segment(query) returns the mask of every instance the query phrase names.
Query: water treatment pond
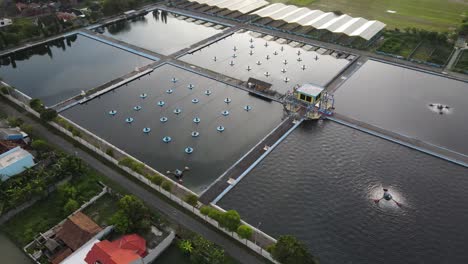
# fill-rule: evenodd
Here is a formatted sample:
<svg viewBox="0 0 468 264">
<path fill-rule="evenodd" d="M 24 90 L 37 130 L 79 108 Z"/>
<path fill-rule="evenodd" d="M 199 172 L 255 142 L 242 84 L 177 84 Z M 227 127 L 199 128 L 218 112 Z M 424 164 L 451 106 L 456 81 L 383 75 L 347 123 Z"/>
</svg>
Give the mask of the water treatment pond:
<svg viewBox="0 0 468 264">
<path fill-rule="evenodd" d="M 158 68 L 151 74 L 91 101 L 86 104 L 77 106 L 62 113 L 68 118 L 161 172 L 171 171 L 189 166 L 191 170 L 184 176 L 184 184 L 196 192 L 201 191 L 280 123 L 283 115 L 282 106 L 278 103 L 264 101 L 250 95 L 246 92 L 168 64 Z M 186 147 L 194 148 L 192 154 L 185 154 Z M 167 135 L 173 140 L 169 143 L 162 142 Z M 125 121 L 130 117 L 135 119 L 130 125 Z M 151 132 L 144 134 L 143 128 L 150 128 Z M 193 137 L 191 133 L 195 131 L 199 133 L 199 137 Z M 108 112 L 112 110 L 118 111 L 113 117 Z M 223 132 L 217 131 L 219 126 L 225 127 Z M 161 122 L 161 117 L 167 117 L 167 122 Z M 165 102 L 162 107 L 158 105 L 159 100 Z M 250 112 L 245 110 L 245 106 L 251 106 Z M 134 110 L 135 105 L 142 108 L 138 111 Z M 196 117 L 200 119 L 198 124 L 193 121 Z M 222 115 L 223 111 L 228 111 L 228 116 Z M 177 109 L 181 109 L 179 114 L 173 113 Z M 145 99 L 139 97 L 143 94 L 147 94 Z M 176 78 L 177 82 L 173 83 L 171 78 Z M 226 97 L 230 99 L 230 103 L 225 102 Z M 192 90 L 187 86 L 193 85 Z"/>
<path fill-rule="evenodd" d="M 177 15 L 162 11 L 156 10 L 144 16 L 140 16 L 129 20 L 123 20 L 107 26 L 103 29 L 103 34 L 114 38 L 161 54 L 168 55 L 173 53 L 214 35 L 222 31 L 214 28 L 214 24 L 207 22 L 203 25 L 192 22 L 195 19 L 178 19 Z"/>
<path fill-rule="evenodd" d="M 466 139 L 468 132 L 467 116 L 468 112 L 468 83 L 410 69 L 370 60 L 365 63 L 361 68 L 335 92 L 336 105 L 336 112 L 364 122 L 372 124 L 388 130 L 444 147 L 468 155 L 468 143 Z M 439 104 L 450 107 L 442 109 L 442 115 L 436 106 L 429 106 Z"/>
<path fill-rule="evenodd" d="M 76 95 L 82 91 L 94 88 L 132 71 L 137 67 L 143 66 L 152 62 L 152 61 L 80 35 L 76 35 L 55 41 L 17 52 L 10 56 L 0 58 L 0 77 L 10 85 L 33 98 L 40 98 L 45 104 L 49 106 Z"/>
<path fill-rule="evenodd" d="M 329 121 L 322 123 L 313 123 L 299 127 L 229 193 L 221 200 L 220 205 L 226 209 L 237 209 L 246 221 L 255 226 L 261 221 L 261 229 L 272 235 L 292 234 L 305 241 L 313 253 L 319 256 L 322 264 L 343 263 L 468 263 L 468 253 L 465 248 L 468 241 L 468 214 L 467 199 L 468 169 L 444 161 L 335 123 Z M 383 200 L 377 206 L 372 199 L 382 198 L 382 187 L 389 188 L 396 200 L 402 204 L 401 208 L 391 202 Z"/>
<path fill-rule="evenodd" d="M 280 93 L 285 93 L 297 84 L 312 83 L 319 85 L 324 86 L 344 68 L 350 62 L 345 59 L 339 59 L 330 55 L 322 55 L 314 51 L 308 51 L 302 48 L 296 48 L 286 44 L 281 44 L 267 37 L 267 39 L 261 38 L 258 33 L 247 31 L 239 31 L 234 34 L 201 49 L 193 53 L 183 56 L 181 60 L 206 68 L 243 81 L 247 81 L 251 77 L 272 84 L 272 89 Z"/>
</svg>

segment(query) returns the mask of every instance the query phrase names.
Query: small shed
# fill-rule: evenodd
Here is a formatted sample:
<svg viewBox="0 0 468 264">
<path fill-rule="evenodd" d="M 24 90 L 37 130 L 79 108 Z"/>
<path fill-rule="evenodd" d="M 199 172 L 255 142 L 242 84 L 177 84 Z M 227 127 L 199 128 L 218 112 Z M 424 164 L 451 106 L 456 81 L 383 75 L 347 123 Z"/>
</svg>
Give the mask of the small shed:
<svg viewBox="0 0 468 264">
<path fill-rule="evenodd" d="M 0 155 L 0 178 L 3 182 L 13 176 L 18 174 L 29 168 L 34 167 L 35 163 L 32 155 L 27 151 L 18 146 L 8 151 L 7 151 Z"/>
<path fill-rule="evenodd" d="M 6 128 L 0 128 L 0 140 L 12 140 L 12 141 L 16 140 L 20 140 L 24 137 L 20 130 L 16 129 Z"/>
<path fill-rule="evenodd" d="M 308 103 L 315 104 L 319 101 L 322 93 L 324 89 L 323 87 L 313 84 L 304 84 L 295 90 L 294 93 L 297 99 L 304 102 Z"/>
</svg>

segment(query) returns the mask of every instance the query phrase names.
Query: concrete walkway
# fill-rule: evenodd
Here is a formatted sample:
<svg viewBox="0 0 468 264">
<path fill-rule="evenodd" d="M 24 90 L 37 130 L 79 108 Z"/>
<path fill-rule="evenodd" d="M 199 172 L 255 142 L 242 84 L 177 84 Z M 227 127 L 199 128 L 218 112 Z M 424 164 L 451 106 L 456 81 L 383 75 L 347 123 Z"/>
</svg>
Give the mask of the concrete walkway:
<svg viewBox="0 0 468 264">
<path fill-rule="evenodd" d="M 169 220 L 203 236 L 213 242 L 221 246 L 230 255 L 241 263 L 251 264 L 256 264 L 265 263 L 265 260 L 253 255 L 254 253 L 248 249 L 224 235 L 210 228 L 205 224 L 195 219 L 184 209 L 177 208 L 167 202 L 129 179 L 124 175 L 103 163 L 89 154 L 77 148 L 60 136 L 54 134 L 36 120 L 20 112 L 9 104 L 4 98 L 0 98 L 0 111 L 8 115 L 22 118 L 27 124 L 31 125 L 38 136 L 43 138 L 52 144 L 57 146 L 67 153 L 80 157 L 83 161 L 102 174 L 117 183 L 131 193 L 143 200 L 151 209 L 156 210 L 166 215 Z"/>
</svg>

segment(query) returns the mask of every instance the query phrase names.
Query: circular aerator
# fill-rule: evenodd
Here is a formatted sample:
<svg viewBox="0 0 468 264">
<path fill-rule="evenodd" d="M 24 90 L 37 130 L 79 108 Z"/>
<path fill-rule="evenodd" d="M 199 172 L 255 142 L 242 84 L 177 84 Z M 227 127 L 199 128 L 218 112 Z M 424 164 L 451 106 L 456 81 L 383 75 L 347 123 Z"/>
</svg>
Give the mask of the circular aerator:
<svg viewBox="0 0 468 264">
<path fill-rule="evenodd" d="M 193 153 L 194 149 L 191 147 L 186 147 L 184 151 L 185 151 L 186 154 L 190 154 Z"/>
</svg>

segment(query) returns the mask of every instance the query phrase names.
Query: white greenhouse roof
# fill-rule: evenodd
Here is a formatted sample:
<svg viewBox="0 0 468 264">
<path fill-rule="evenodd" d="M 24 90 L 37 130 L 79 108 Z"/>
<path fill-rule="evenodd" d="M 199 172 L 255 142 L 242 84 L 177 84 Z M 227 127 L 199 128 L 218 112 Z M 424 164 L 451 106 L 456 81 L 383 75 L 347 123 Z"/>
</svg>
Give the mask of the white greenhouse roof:
<svg viewBox="0 0 468 264">
<path fill-rule="evenodd" d="M 281 3 L 277 3 L 266 6 L 252 14 L 261 17 L 268 17 L 277 20 L 282 20 L 289 23 L 296 23 L 302 26 L 310 26 L 321 30 L 325 30 L 336 33 L 341 33 L 350 36 L 356 36 L 364 39 L 369 40 L 387 25 L 383 23 L 375 20 L 370 21 L 361 17 L 355 18 L 348 15 L 337 15 L 332 12 L 325 12 L 318 10 L 311 10 L 307 8 L 300 8 L 293 5 L 286 5 Z"/>
<path fill-rule="evenodd" d="M 214 6 L 220 8 L 225 8 L 234 11 L 238 11 L 245 14 L 264 6 L 265 6 L 269 3 L 268 2 L 264 0 L 190 0 L 188 1 L 195 2 L 201 4 L 205 4 L 209 6 Z"/>
</svg>

